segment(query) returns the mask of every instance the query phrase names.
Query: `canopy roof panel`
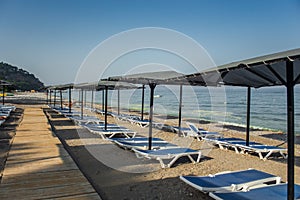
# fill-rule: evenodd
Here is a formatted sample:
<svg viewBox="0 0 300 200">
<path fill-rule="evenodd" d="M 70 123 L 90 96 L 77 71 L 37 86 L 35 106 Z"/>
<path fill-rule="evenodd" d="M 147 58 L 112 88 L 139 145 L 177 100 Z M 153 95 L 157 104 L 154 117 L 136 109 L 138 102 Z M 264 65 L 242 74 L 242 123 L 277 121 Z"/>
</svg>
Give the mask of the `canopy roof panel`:
<svg viewBox="0 0 300 200">
<path fill-rule="evenodd" d="M 294 67 L 294 75 L 293 79 L 295 84 L 300 84 L 300 49 L 295 49 L 287 51 L 268 55 L 236 62 L 231 63 L 224 65 L 202 72 L 185 76 L 185 78 L 192 84 L 197 85 L 197 82 L 205 81 L 209 85 L 214 83 L 216 84 L 220 84 L 236 86 L 254 87 L 256 88 L 270 86 L 282 85 L 286 85 L 286 67 L 288 67 L 287 62 L 293 63 Z"/>
<path fill-rule="evenodd" d="M 106 89 L 106 86 L 109 90 L 122 89 L 136 89 L 138 88 L 136 85 L 125 82 L 117 81 L 98 81 L 100 82 L 83 83 L 74 85 L 74 88 L 78 89 L 89 90 L 102 90 Z"/>
<path fill-rule="evenodd" d="M 111 81 L 119 81 L 131 83 L 136 84 L 141 84 L 145 85 L 152 84 L 156 84 L 177 85 L 181 84 L 181 79 L 178 78 L 184 76 L 184 74 L 176 72 L 177 71 L 161 71 L 159 72 L 151 72 L 134 74 L 119 76 L 110 77 L 106 80 Z"/>
<path fill-rule="evenodd" d="M 63 84 L 51 86 L 46 87 L 46 89 L 53 90 L 65 90 L 71 88 L 71 90 L 74 86 L 74 84 L 72 83 L 68 83 L 70 84 Z"/>
</svg>

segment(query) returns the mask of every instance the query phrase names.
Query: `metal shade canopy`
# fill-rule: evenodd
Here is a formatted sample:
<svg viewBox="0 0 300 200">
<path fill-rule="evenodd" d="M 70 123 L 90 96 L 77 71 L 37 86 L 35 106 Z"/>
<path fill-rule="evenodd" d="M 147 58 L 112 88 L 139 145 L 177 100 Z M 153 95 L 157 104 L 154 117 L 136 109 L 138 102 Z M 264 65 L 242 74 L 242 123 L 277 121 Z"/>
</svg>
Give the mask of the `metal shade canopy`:
<svg viewBox="0 0 300 200">
<path fill-rule="evenodd" d="M 56 94 L 56 90 L 59 90 L 60 92 L 60 106 L 62 110 L 62 90 L 68 90 L 69 96 L 69 113 L 71 113 L 71 91 L 74 87 L 74 84 L 73 83 L 69 83 L 67 84 L 63 84 L 51 86 L 47 86 L 45 89 L 47 90 L 47 104 L 48 102 L 48 92 L 49 94 L 48 90 L 50 90 L 50 105 L 51 103 L 51 90 L 54 90 Z M 56 95 L 55 94 L 54 99 L 56 99 Z M 55 102 L 54 100 L 54 104 L 55 106 Z"/>
<path fill-rule="evenodd" d="M 189 85 L 189 83 L 183 78 L 184 74 L 176 72 L 177 71 L 161 71 L 159 72 L 154 72 L 142 73 L 119 76 L 110 77 L 106 80 L 113 81 L 119 81 L 137 84 L 145 85 L 149 85 L 150 89 L 150 103 L 149 122 L 149 132 L 148 149 L 152 149 L 152 135 L 153 113 L 154 91 L 156 85 Z M 181 106 L 181 101 L 180 104 Z"/>
<path fill-rule="evenodd" d="M 252 87 L 256 88 L 263 87 L 281 85 L 286 85 L 287 80 L 285 67 L 284 67 L 287 61 L 293 62 L 294 64 L 299 65 L 300 52 L 300 48 L 268 55 L 258 57 L 222 65 L 216 68 L 210 69 L 206 71 L 193 74 L 184 77 L 191 83 L 196 85 L 198 81 L 202 81 L 204 80 L 210 83 L 222 84 L 227 85 L 235 86 Z M 294 85 L 300 83 L 300 67 L 294 67 L 293 80 Z"/>
<path fill-rule="evenodd" d="M 99 82 L 83 83 L 74 85 L 74 88 L 79 89 L 81 89 L 82 93 L 81 97 L 82 96 L 83 97 L 83 91 L 89 90 L 94 91 L 92 90 L 100 91 L 104 91 L 103 95 L 103 99 L 105 102 L 105 111 L 104 109 L 105 115 L 105 125 L 104 127 L 106 131 L 107 129 L 107 114 L 108 94 L 108 90 L 117 90 L 134 89 L 138 89 L 139 87 L 133 84 L 131 84 L 126 82 L 116 81 L 105 81 L 100 80 Z M 82 100 L 81 104 L 81 116 L 83 119 L 83 98 L 80 99 Z M 120 106 L 119 100 L 120 100 L 118 94 L 118 112 L 119 110 L 119 104 Z M 105 101 L 104 99 L 104 95 L 105 94 Z"/>
<path fill-rule="evenodd" d="M 161 71 L 159 72 L 152 72 L 142 73 L 132 74 L 121 76 L 116 76 L 110 77 L 106 80 L 111 81 L 120 81 L 129 83 L 145 85 L 153 84 L 160 85 L 158 84 L 171 85 L 177 85 L 181 84 L 178 82 L 182 79 L 176 79 L 184 76 L 184 74 L 173 71 Z"/>
<path fill-rule="evenodd" d="M 0 86 L 2 86 L 2 103 L 4 106 L 5 102 L 5 94 L 4 96 L 5 91 L 5 87 L 8 86 L 13 85 L 8 82 L 3 80 L 0 80 Z"/>
<path fill-rule="evenodd" d="M 202 79 L 219 84 L 234 86 L 248 87 L 247 124 L 247 139 L 249 139 L 249 128 L 250 96 L 250 88 L 253 87 L 255 88 L 284 85 L 287 89 L 287 126 L 288 148 L 288 171 L 287 169 L 288 177 L 288 199 L 290 200 L 294 199 L 294 86 L 300 83 L 300 48 L 268 55 L 231 63 L 217 67 L 213 69 L 198 73 L 185 76 L 186 79 L 190 82 L 195 82 Z"/>
</svg>

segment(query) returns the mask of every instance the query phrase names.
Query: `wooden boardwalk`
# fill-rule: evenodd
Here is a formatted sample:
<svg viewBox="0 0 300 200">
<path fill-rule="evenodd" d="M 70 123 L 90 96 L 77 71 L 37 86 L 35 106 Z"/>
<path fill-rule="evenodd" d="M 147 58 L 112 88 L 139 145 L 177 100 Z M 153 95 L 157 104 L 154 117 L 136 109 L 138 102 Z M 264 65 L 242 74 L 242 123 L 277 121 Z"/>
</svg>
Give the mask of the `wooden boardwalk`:
<svg viewBox="0 0 300 200">
<path fill-rule="evenodd" d="M 0 199 L 101 199 L 91 185 L 78 168 L 57 137 L 53 136 L 50 127 L 47 123 L 47 119 L 44 114 L 41 108 L 34 107 L 30 108 L 25 108 L 23 120 L 17 130 L 5 167 L 0 188 Z"/>
</svg>

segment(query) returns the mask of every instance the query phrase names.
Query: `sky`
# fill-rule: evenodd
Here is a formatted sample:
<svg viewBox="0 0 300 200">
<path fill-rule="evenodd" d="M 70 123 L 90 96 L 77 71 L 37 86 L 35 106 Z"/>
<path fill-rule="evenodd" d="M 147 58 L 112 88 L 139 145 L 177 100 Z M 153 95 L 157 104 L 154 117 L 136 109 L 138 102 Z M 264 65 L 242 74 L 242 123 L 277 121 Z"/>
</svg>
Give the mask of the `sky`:
<svg viewBox="0 0 300 200">
<path fill-rule="evenodd" d="M 0 0 L 0 62 L 5 62 L 24 69 L 32 73 L 47 85 L 70 83 L 74 81 L 79 70 L 90 54 L 97 46 L 113 36 L 132 29 L 139 29 L 145 27 L 157 27 L 172 30 L 185 35 L 195 41 L 202 46 L 213 61 L 217 65 L 296 48 L 300 48 L 300 28 L 299 24 L 300 14 L 300 1 L 294 0 L 253 0 L 249 1 L 243 0 L 153 0 L 72 0 Z M 128 59 L 143 60 L 143 56 L 130 56 L 126 59 L 120 59 L 116 62 L 121 72 L 122 66 L 132 64 Z M 119 46 L 109 47 L 110 53 L 123 46 L 122 41 Z M 177 59 L 167 54 L 164 59 L 168 58 L 174 62 Z M 97 55 L 98 60 L 105 60 L 104 54 Z M 157 62 L 157 57 L 155 53 L 153 62 Z M 115 69 L 114 75 L 118 74 L 118 68 Z M 150 53 L 146 50 L 144 56 Z M 148 59 L 146 65 L 152 61 Z"/>
</svg>

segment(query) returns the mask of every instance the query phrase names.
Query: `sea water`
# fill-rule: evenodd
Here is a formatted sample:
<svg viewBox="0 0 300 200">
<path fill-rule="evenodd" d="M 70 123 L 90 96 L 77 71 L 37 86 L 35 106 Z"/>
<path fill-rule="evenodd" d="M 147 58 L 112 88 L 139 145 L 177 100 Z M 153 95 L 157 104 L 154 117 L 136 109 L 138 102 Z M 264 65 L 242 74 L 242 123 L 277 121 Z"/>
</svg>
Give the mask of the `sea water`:
<svg viewBox="0 0 300 200">
<path fill-rule="evenodd" d="M 187 118 L 232 124 L 239 126 L 245 126 L 246 122 L 247 108 L 247 88 L 237 87 L 210 87 L 182 86 L 182 118 Z M 250 119 L 251 127 L 286 132 L 287 122 L 286 91 L 286 87 L 269 87 L 267 88 L 251 89 L 251 108 Z M 180 86 L 156 86 L 155 90 L 154 107 L 154 113 L 159 114 L 177 117 L 179 109 L 180 90 Z M 120 90 L 120 107 L 123 109 L 131 109 L 140 111 L 142 102 L 142 89 L 135 90 Z M 294 98 L 295 108 L 295 132 L 300 135 L 300 87 L 296 85 Z M 108 105 L 114 107 L 118 107 L 118 92 L 115 90 L 108 93 Z M 150 92 L 149 87 L 145 87 L 145 112 L 149 112 L 149 98 Z M 93 93 L 94 99 L 94 103 L 102 104 L 102 92 L 98 91 Z M 85 98 L 87 102 L 91 102 L 91 92 L 86 92 Z M 75 91 L 72 96 L 74 101 L 78 101 L 79 93 Z"/>
</svg>

